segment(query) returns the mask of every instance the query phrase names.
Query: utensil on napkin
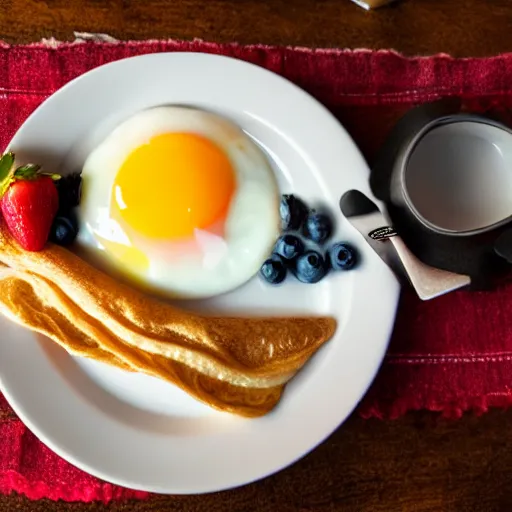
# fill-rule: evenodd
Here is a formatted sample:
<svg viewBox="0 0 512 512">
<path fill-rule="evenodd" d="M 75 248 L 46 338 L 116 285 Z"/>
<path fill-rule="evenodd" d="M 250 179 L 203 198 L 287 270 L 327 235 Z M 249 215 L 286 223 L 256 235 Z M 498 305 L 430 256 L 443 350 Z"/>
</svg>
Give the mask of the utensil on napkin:
<svg viewBox="0 0 512 512">
<path fill-rule="evenodd" d="M 432 267 L 423 263 L 410 251 L 394 229 L 389 226 L 383 213 L 378 209 L 377 205 L 361 192 L 357 190 L 350 190 L 343 195 L 340 201 L 340 207 L 343 214 L 383 259 L 391 267 L 389 259 L 383 246 L 388 241 L 392 244 L 408 279 L 421 299 L 428 300 L 470 284 L 469 276 L 457 274 Z"/>
</svg>

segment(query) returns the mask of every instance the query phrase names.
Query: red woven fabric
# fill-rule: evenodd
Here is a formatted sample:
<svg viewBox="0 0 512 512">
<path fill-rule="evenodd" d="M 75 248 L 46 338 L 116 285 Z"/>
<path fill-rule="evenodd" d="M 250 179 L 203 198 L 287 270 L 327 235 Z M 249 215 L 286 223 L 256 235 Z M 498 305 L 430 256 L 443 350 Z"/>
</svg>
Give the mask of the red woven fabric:
<svg viewBox="0 0 512 512">
<path fill-rule="evenodd" d="M 392 52 L 355 52 L 254 47 L 222 46 L 198 42 L 142 42 L 117 44 L 68 44 L 52 49 L 39 45 L 20 47 L 0 46 L 0 146 L 4 147 L 27 116 L 48 96 L 71 79 L 101 64 L 137 54 L 167 51 L 200 51 L 230 55 L 250 61 L 283 75 L 305 89 L 330 108 L 350 132 L 370 161 L 391 125 L 412 105 L 446 96 L 460 96 L 468 108 L 479 112 L 500 108 L 505 115 L 512 104 L 512 55 L 483 59 L 454 60 L 444 55 L 427 58 L 406 59 Z M 496 291 L 481 293 L 458 292 L 423 304 L 409 290 L 403 293 L 395 330 L 387 356 L 376 381 L 359 407 L 362 416 L 395 417 L 411 409 L 427 409 L 457 416 L 466 410 L 484 411 L 491 406 L 507 406 L 511 403 L 512 347 L 512 288 L 508 286 Z M 35 499 L 42 498 L 89 501 L 146 496 L 103 483 L 67 464 L 36 440 L 14 416 L 0 394 L 0 492 L 20 491 Z"/>
</svg>

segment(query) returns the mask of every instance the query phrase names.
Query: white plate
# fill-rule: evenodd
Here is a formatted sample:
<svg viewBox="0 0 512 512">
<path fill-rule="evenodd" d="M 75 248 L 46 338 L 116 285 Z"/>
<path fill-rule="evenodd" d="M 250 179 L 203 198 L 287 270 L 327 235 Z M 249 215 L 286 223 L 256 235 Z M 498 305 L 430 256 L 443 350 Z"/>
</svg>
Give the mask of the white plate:
<svg viewBox="0 0 512 512">
<path fill-rule="evenodd" d="M 270 313 L 296 312 L 334 315 L 340 323 L 334 338 L 324 346 L 288 386 L 278 407 L 264 418 L 248 420 L 210 410 L 167 383 L 146 376 L 129 374 L 88 360 L 73 359 L 55 345 L 1 318 L 0 363 L 1 389 L 19 416 L 44 443 L 72 464 L 107 481 L 137 489 L 165 493 L 197 493 L 220 490 L 248 483 L 284 468 L 314 448 L 345 420 L 368 388 L 382 360 L 393 325 L 399 289 L 393 274 L 339 213 L 338 238 L 354 241 L 362 254 L 362 264 L 354 271 L 332 275 L 314 286 L 291 281 L 278 289 L 263 285 L 257 278 L 235 292 L 211 300 L 193 303 L 194 307 L 233 312 Z M 293 192 L 312 202 L 328 203 L 338 213 L 338 200 L 347 189 L 357 188 L 370 196 L 367 165 L 347 133 L 324 107 L 297 87 L 275 74 L 238 60 L 204 54 L 178 53 L 146 55 L 116 62 L 91 71 L 65 86 L 35 111 L 11 141 L 10 147 L 22 161 L 35 161 L 59 173 L 79 168 L 90 149 L 118 122 L 141 109 L 162 104 L 190 104 L 213 110 L 233 119 L 265 149 L 273 163 L 283 192 Z"/>
</svg>

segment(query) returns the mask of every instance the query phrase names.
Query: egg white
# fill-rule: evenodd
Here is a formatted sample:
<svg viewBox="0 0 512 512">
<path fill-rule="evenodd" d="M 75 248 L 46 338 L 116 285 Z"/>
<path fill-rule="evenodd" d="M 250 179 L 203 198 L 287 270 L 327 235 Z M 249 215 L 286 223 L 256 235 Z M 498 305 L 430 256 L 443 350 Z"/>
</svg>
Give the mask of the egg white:
<svg viewBox="0 0 512 512">
<path fill-rule="evenodd" d="M 279 232 L 279 194 L 274 174 L 267 159 L 261 150 L 238 126 L 226 119 L 210 112 L 188 107 L 162 106 L 143 111 L 131 117 L 116 128 L 88 156 L 82 169 L 83 187 L 82 201 L 78 209 L 79 229 L 78 245 L 98 264 L 105 269 L 126 275 L 160 294 L 182 298 L 206 298 L 235 289 L 255 275 L 271 251 Z M 143 271 L 120 267 L 119 262 L 112 258 L 102 245 L 101 238 L 128 245 L 134 237 L 130 227 L 114 220 L 110 215 L 111 190 L 118 171 L 131 152 L 157 135 L 170 132 L 189 132 L 204 136 L 218 145 L 230 159 L 235 173 L 236 187 L 224 226 L 224 235 L 220 237 L 207 231 L 196 231 L 195 238 L 202 251 L 189 251 L 186 246 L 167 241 L 162 243 L 135 235 L 136 247 L 150 260 L 147 270 Z M 152 180 L 150 176 L 140 180 L 143 187 L 145 180 Z"/>
</svg>

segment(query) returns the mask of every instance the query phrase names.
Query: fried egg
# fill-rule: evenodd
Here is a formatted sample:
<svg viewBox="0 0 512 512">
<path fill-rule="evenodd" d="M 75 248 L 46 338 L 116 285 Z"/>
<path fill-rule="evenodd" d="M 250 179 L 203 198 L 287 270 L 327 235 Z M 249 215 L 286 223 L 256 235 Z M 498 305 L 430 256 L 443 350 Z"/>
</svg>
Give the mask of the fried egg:
<svg viewBox="0 0 512 512">
<path fill-rule="evenodd" d="M 189 298 L 210 297 L 234 289 L 253 277 L 269 254 L 279 234 L 279 194 L 274 174 L 267 158 L 257 145 L 234 123 L 213 113 L 189 107 L 166 106 L 154 108 L 135 114 L 112 131 L 88 156 L 82 169 L 82 198 L 77 214 L 79 221 L 79 243 L 94 259 L 119 272 L 130 281 L 170 297 Z"/>
</svg>

